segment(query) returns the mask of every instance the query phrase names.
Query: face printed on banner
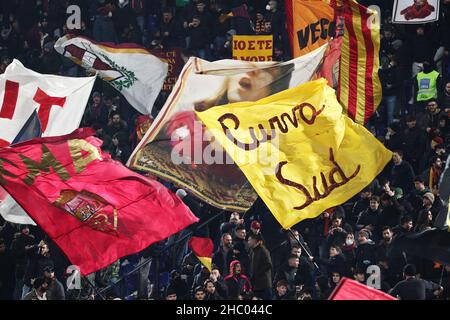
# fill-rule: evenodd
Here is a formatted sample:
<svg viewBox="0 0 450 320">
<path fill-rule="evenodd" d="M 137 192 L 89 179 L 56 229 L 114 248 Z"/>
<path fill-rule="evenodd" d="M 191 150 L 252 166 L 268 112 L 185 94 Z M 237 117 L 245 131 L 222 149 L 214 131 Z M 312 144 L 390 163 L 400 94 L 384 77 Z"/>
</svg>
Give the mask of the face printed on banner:
<svg viewBox="0 0 450 320">
<path fill-rule="evenodd" d="M 256 70 L 247 73 L 243 76 L 241 75 L 231 76 L 229 80 L 228 91 L 228 99 L 230 103 L 242 101 L 255 101 L 261 99 L 270 95 L 270 89 L 269 85 L 275 80 L 272 74 L 264 70 Z"/>
</svg>

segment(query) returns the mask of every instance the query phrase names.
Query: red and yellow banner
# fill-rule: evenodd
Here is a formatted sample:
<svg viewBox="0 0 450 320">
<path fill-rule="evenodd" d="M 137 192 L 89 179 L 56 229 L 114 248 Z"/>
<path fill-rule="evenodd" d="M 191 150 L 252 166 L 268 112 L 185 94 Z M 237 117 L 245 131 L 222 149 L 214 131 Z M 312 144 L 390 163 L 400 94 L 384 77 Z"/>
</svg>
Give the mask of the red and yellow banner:
<svg viewBox="0 0 450 320">
<path fill-rule="evenodd" d="M 288 32 L 292 50 L 293 57 L 299 57 L 316 49 L 328 42 L 335 34 L 334 10 L 330 5 L 320 0 L 286 0 L 286 15 Z"/>
<path fill-rule="evenodd" d="M 210 238 L 204 237 L 192 237 L 189 242 L 189 247 L 192 251 L 197 257 L 204 266 L 211 272 L 212 266 L 213 244 L 212 240 Z"/>
<path fill-rule="evenodd" d="M 273 51 L 273 35 L 247 35 L 243 36 L 239 35 L 235 35 L 232 40 L 233 44 L 233 60 L 251 61 L 258 62 L 272 61 Z"/>
<path fill-rule="evenodd" d="M 359 124 L 365 124 L 373 114 L 381 101 L 382 94 L 380 81 L 378 76 L 379 62 L 380 34 L 380 27 L 375 18 L 376 12 L 360 5 L 355 0 L 343 0 L 343 7 L 337 9 L 343 16 L 345 21 L 343 41 L 341 51 L 340 72 L 338 90 L 338 98 L 349 117 Z"/>
</svg>

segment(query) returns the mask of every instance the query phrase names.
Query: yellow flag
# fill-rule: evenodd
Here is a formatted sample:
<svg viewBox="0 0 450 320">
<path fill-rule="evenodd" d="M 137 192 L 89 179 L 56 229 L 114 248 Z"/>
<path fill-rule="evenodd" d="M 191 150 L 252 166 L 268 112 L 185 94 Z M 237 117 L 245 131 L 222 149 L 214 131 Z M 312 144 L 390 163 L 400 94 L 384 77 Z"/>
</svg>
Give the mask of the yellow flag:
<svg viewBox="0 0 450 320">
<path fill-rule="evenodd" d="M 355 123 L 343 113 L 332 88 L 328 87 L 324 78 L 279 93 L 255 102 L 244 102 L 219 106 L 197 114 L 209 131 L 243 172 L 249 181 L 283 227 L 287 229 L 307 218 L 314 218 L 330 207 L 342 204 L 367 186 L 382 170 L 392 157 L 392 153 L 388 150 L 368 131 L 362 126 Z"/>
</svg>

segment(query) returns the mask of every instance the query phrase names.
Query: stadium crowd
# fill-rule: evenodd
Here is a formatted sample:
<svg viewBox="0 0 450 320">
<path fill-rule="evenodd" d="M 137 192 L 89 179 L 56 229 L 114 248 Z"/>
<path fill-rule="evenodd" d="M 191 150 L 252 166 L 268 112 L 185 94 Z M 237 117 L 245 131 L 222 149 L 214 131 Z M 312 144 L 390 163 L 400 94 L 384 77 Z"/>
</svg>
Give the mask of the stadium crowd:
<svg viewBox="0 0 450 320">
<path fill-rule="evenodd" d="M 390 24 L 393 1 L 358 1 L 364 5 L 378 5 L 381 11 L 380 77 L 383 89 L 382 103 L 366 127 L 394 153 L 392 161 L 372 184 L 351 200 L 312 219 L 300 223 L 287 232 L 281 228 L 260 199 L 244 214 L 221 211 L 168 184 L 203 222 L 209 219 L 208 228 L 215 245 L 212 271 L 205 268 L 188 248 L 186 235 L 195 229 L 195 225 L 134 255 L 123 258 L 104 269 L 81 279 L 81 290 L 68 287 L 71 277 L 66 268 L 71 264 L 64 255 L 39 227 L 13 224 L 0 219 L 0 299 L 51 300 L 74 299 L 177 299 L 210 300 L 231 299 L 318 300 L 327 299 L 342 277 L 348 277 L 365 284 L 371 275 L 366 269 L 372 265 L 380 266 L 379 289 L 402 299 L 450 299 L 450 267 L 411 255 L 396 248 L 393 243 L 396 236 L 431 229 L 444 204 L 440 196 L 439 183 L 450 149 L 450 1 L 442 0 L 439 21 L 424 25 Z M 0 2 L 0 74 L 15 57 L 29 68 L 38 72 L 72 76 L 85 76 L 86 71 L 54 51 L 53 45 L 58 38 L 68 32 L 66 25 L 66 8 L 73 4 L 80 6 L 82 15 L 81 28 L 74 31 L 100 42 L 137 43 L 149 48 L 182 48 L 184 57 L 197 56 L 207 60 L 231 58 L 231 35 L 270 34 L 274 35 L 274 60 L 285 61 L 291 59 L 285 24 L 284 1 L 242 0 L 131 0 L 127 1 L 9 0 Z M 81 125 L 94 127 L 113 158 L 125 163 L 136 145 L 136 111 L 111 86 L 97 79 Z M 247 4 L 249 16 L 229 16 L 230 10 Z M 168 95 L 161 93 L 156 103 L 153 116 L 157 115 Z M 151 262 L 130 275 L 126 274 L 151 257 Z M 432 85 L 424 89 L 420 84 L 428 80 Z"/>
</svg>

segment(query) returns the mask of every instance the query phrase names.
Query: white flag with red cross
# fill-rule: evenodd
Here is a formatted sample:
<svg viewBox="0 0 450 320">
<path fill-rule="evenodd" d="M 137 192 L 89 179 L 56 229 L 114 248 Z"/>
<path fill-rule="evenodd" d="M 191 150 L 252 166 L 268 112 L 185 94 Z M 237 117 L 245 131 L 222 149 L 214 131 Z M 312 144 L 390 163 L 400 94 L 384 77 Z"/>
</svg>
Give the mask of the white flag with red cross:
<svg viewBox="0 0 450 320">
<path fill-rule="evenodd" d="M 53 75 L 41 74 L 24 67 L 20 61 L 15 59 L 0 77 L 0 147 L 7 146 L 12 143 L 31 116 L 36 110 L 39 120 L 43 137 L 64 135 L 70 133 L 79 126 L 95 80 L 95 76 L 78 78 Z"/>
</svg>

